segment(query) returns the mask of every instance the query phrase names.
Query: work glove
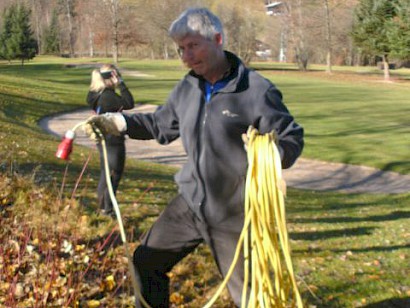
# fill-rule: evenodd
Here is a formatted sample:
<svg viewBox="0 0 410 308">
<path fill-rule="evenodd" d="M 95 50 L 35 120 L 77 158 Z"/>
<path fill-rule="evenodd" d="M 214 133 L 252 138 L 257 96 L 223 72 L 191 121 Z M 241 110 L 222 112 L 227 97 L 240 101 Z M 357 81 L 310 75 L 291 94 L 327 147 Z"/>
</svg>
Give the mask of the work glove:
<svg viewBox="0 0 410 308">
<path fill-rule="evenodd" d="M 105 136 L 105 135 L 109 134 L 117 136 L 120 136 L 122 132 L 125 132 L 127 128 L 127 124 L 124 116 L 119 111 L 115 113 L 106 113 L 101 115 L 97 115 L 93 116 L 87 120 L 85 125 L 83 127 L 84 131 L 91 139 L 96 140 L 101 139 L 101 134 Z"/>
</svg>

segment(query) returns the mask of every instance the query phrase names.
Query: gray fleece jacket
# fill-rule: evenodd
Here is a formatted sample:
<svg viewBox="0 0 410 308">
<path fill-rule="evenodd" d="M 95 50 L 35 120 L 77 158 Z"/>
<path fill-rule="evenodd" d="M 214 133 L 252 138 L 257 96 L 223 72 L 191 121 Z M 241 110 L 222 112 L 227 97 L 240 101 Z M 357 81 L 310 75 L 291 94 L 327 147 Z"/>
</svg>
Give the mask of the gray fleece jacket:
<svg viewBox="0 0 410 308">
<path fill-rule="evenodd" d="M 199 218 L 212 226 L 232 230 L 241 230 L 243 222 L 245 181 L 247 168 L 247 156 L 241 136 L 251 124 L 263 134 L 275 130 L 279 138 L 279 148 L 281 155 L 283 168 L 289 168 L 301 154 L 303 147 L 303 128 L 297 124 L 283 103 L 280 91 L 269 81 L 254 71 L 250 70 L 232 53 L 225 52 L 232 66 L 231 79 L 225 87 L 213 94 L 209 102 L 205 104 L 204 80 L 191 71 L 175 86 L 165 105 L 158 107 L 154 113 L 142 114 L 142 113 L 125 116 L 127 124 L 127 134 L 134 139 L 155 139 L 162 144 L 167 144 L 180 137 L 189 160 L 175 176 L 179 191 Z"/>
</svg>

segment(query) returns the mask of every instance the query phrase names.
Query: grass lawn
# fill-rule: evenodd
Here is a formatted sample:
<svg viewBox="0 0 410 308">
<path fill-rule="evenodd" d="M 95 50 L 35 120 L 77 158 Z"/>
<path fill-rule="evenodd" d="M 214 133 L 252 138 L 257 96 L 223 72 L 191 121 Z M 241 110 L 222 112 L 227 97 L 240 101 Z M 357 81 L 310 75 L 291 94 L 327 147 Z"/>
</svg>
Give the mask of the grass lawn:
<svg viewBox="0 0 410 308">
<path fill-rule="evenodd" d="M 115 222 L 96 214 L 95 192 L 99 174 L 99 162 L 96 150 L 77 146 L 68 164 L 53 157 L 60 140 L 41 131 L 37 124 L 42 116 L 86 106 L 85 99 L 93 66 L 111 59 L 63 59 L 52 57 L 39 57 L 25 65 L 0 63 L 0 220 L 2 227 L 0 233 L 0 307 L 100 307 L 132 307 L 132 295 L 125 257 Z M 342 194 L 290 189 L 286 201 L 288 224 L 293 253 L 293 259 L 302 295 L 307 307 L 410 307 L 410 212 L 409 208 L 410 194 L 389 195 L 381 194 Z M 410 130 L 408 123 L 410 88 L 410 70 L 395 72 L 395 82 L 386 83 L 379 72 L 365 68 L 335 68 L 332 75 L 325 74 L 321 66 L 304 73 L 273 63 L 254 63 L 253 67 L 276 84 L 283 93 L 285 102 L 306 132 L 306 146 L 302 157 L 364 165 L 405 174 L 410 174 L 409 146 Z M 174 168 L 144 162 L 128 160 L 125 174 L 117 195 L 131 247 L 138 245 L 138 238 L 152 223 L 177 190 L 173 181 Z M 201 247 L 170 272 L 171 282 L 171 301 L 175 307 L 202 307 L 213 294 L 221 281 L 207 247 Z M 127 84 L 139 103 L 162 104 L 172 88 L 186 72 L 178 61 L 138 61 L 126 59 L 119 64 Z M 215 307 L 233 307 L 225 291 Z"/>
</svg>

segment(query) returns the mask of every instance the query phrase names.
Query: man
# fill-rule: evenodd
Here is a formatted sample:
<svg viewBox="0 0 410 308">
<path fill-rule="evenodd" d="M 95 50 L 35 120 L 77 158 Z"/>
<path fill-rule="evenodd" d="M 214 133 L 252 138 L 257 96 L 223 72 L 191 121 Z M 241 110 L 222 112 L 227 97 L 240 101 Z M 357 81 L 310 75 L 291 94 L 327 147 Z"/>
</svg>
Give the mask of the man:
<svg viewBox="0 0 410 308">
<path fill-rule="evenodd" d="M 301 153 L 303 146 L 303 130 L 294 120 L 282 102 L 282 96 L 275 86 L 257 73 L 246 68 L 238 57 L 223 49 L 224 35 L 220 19 L 204 8 L 187 9 L 170 25 L 169 34 L 178 46 L 181 58 L 190 71 L 174 88 L 165 104 L 150 114 L 121 115 L 116 113 L 102 117 L 95 118 L 90 122 L 106 131 L 110 131 L 110 126 L 119 131 L 125 132 L 133 139 L 155 139 L 162 144 L 167 144 L 180 137 L 189 159 L 175 177 L 180 192 L 168 205 L 151 228 L 143 237 L 140 245 L 134 252 L 134 264 L 140 276 L 143 296 L 152 307 L 169 307 L 169 281 L 167 274 L 178 262 L 203 242 L 209 246 L 221 274 L 225 275 L 231 263 L 244 219 L 244 194 L 247 165 L 247 156 L 242 137 L 250 126 L 257 128 L 260 134 L 275 132 L 283 168 L 289 168 Z M 229 291 L 236 305 L 240 306 L 243 280 L 243 260 L 240 260 L 228 284 Z"/>
</svg>

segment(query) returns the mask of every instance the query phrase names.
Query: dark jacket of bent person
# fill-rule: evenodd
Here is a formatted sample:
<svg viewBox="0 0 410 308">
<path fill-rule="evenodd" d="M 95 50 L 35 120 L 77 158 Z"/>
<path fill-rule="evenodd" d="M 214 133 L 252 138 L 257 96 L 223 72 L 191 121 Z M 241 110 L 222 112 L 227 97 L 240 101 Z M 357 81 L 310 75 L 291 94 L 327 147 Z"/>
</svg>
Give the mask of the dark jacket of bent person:
<svg viewBox="0 0 410 308">
<path fill-rule="evenodd" d="M 117 69 L 111 65 L 105 65 L 93 71 L 90 89 L 87 96 L 87 102 L 96 114 L 103 114 L 109 112 L 118 112 L 134 108 L 134 99 L 131 93 L 120 76 Z M 109 135 L 105 136 L 106 145 L 107 149 L 108 163 L 110 170 L 112 184 L 114 193 L 116 193 L 124 170 L 126 154 L 125 141 L 124 133 L 119 136 Z M 101 143 L 97 143 L 97 147 L 99 151 L 100 159 L 100 176 L 97 191 L 99 208 L 102 214 L 113 216 L 113 206 L 110 198 L 106 180 L 104 165 L 103 154 Z M 111 75 L 105 75 L 109 78 L 103 78 L 104 74 L 109 74 L 111 71 Z M 120 89 L 120 94 L 116 93 L 116 88 Z"/>
</svg>

